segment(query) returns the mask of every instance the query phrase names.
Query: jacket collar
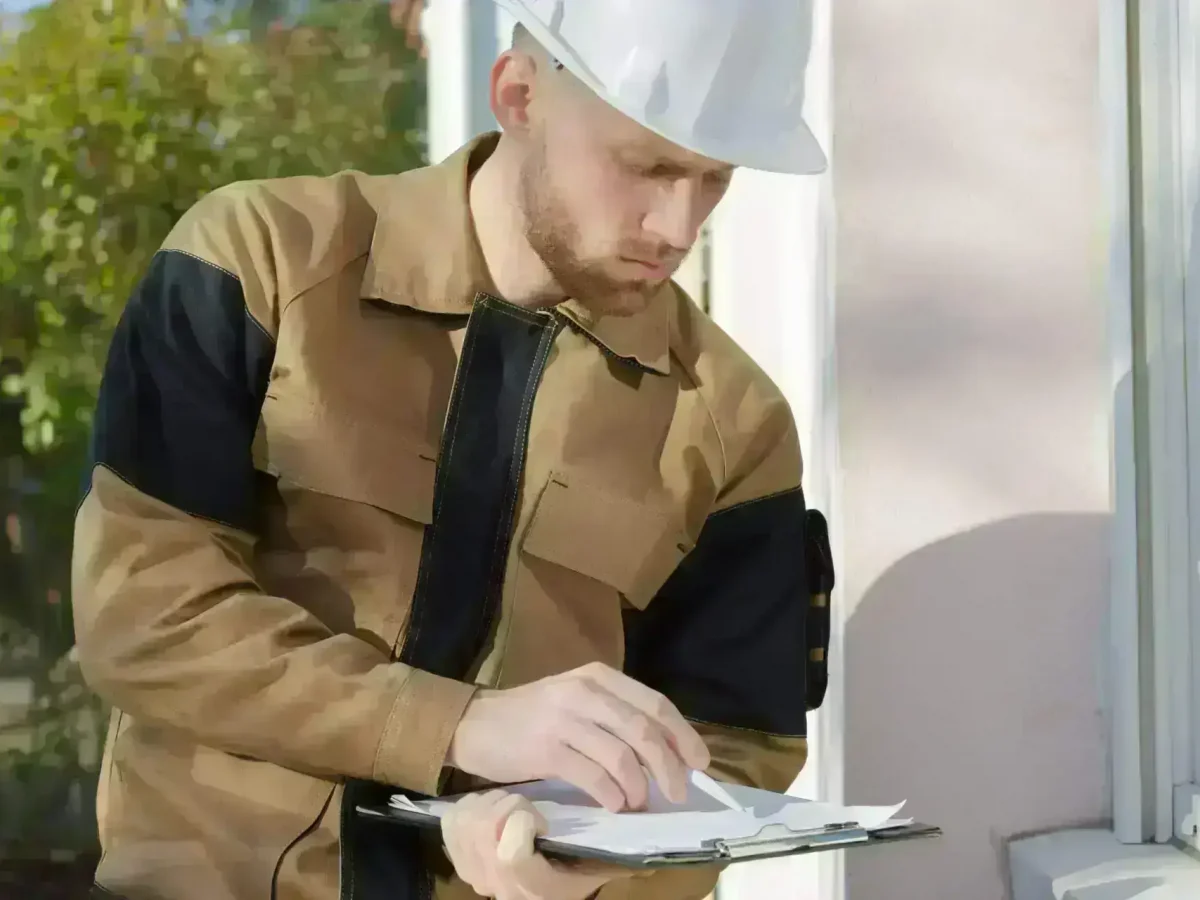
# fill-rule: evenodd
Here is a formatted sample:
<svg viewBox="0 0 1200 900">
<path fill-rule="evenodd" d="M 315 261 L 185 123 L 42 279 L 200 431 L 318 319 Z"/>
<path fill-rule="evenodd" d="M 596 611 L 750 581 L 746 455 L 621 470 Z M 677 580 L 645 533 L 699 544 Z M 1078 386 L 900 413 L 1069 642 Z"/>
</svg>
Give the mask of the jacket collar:
<svg viewBox="0 0 1200 900">
<path fill-rule="evenodd" d="M 488 276 L 471 218 L 468 200 L 469 177 L 495 148 L 499 135 L 493 132 L 478 137 L 441 163 L 387 178 L 379 208 L 362 284 L 363 299 L 376 299 L 430 313 L 469 315 L 478 294 L 495 294 L 495 288 Z M 595 316 L 571 298 L 559 305 L 559 310 L 613 355 L 665 375 L 670 369 L 669 348 L 675 293 L 669 282 L 653 297 L 647 308 L 631 316 Z"/>
</svg>

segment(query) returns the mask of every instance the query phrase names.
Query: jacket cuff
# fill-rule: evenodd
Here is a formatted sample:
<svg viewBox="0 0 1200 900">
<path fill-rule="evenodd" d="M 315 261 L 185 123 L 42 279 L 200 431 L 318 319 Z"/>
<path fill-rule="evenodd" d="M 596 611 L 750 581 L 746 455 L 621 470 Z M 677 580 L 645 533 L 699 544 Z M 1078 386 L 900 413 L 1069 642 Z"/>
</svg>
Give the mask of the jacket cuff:
<svg viewBox="0 0 1200 900">
<path fill-rule="evenodd" d="M 431 796 L 437 794 L 442 773 L 454 734 L 468 704 L 479 686 L 450 679 L 419 669 L 412 669 L 405 681 L 387 719 L 376 755 L 373 771 L 373 780 Z"/>
</svg>

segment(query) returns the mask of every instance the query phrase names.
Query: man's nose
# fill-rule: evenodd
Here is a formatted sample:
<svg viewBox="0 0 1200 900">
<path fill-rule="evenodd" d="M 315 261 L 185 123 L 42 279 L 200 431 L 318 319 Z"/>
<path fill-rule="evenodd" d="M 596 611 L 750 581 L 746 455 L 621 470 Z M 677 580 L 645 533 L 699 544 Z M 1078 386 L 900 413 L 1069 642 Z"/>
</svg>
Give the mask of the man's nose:
<svg viewBox="0 0 1200 900">
<path fill-rule="evenodd" d="M 658 194 L 656 204 L 643 223 L 644 230 L 681 253 L 686 252 L 695 241 L 703 221 L 700 206 L 700 186 L 698 179 L 682 178 L 663 185 Z"/>
</svg>

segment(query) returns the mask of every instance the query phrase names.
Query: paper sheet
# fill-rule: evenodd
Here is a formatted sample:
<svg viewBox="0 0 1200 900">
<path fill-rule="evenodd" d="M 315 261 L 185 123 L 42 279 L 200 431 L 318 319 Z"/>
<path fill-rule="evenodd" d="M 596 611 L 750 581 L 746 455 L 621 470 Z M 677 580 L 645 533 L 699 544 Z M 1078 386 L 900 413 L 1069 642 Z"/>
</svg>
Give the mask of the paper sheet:
<svg viewBox="0 0 1200 900">
<path fill-rule="evenodd" d="M 903 805 L 843 807 L 725 783 L 725 787 L 747 811 L 741 812 L 728 809 L 691 785 L 685 804 L 673 804 L 653 789 L 645 812 L 610 813 L 574 787 L 561 782 L 545 781 L 505 787 L 507 791 L 527 796 L 548 822 L 547 839 L 620 854 L 640 854 L 699 851 L 708 840 L 751 838 L 770 825 L 782 825 L 795 832 L 814 831 L 852 823 L 869 831 L 905 825 L 912 821 L 894 818 Z M 414 803 L 397 794 L 392 803 L 440 816 L 452 805 L 456 797 Z"/>
</svg>

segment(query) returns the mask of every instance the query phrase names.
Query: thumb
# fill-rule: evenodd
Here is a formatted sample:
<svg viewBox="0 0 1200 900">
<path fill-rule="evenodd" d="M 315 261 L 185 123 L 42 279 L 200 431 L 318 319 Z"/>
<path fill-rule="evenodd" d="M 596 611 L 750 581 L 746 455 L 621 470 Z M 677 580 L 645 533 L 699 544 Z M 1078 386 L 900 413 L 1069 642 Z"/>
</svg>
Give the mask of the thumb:
<svg viewBox="0 0 1200 900">
<path fill-rule="evenodd" d="M 545 824 L 535 810 L 522 808 L 515 811 L 507 819 L 497 846 L 497 857 L 503 863 L 513 863 L 527 859 L 534 854 L 534 841 L 540 830 L 544 830 Z"/>
</svg>

